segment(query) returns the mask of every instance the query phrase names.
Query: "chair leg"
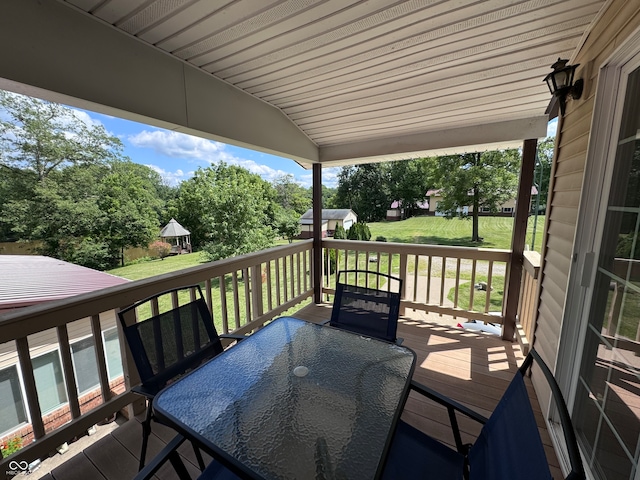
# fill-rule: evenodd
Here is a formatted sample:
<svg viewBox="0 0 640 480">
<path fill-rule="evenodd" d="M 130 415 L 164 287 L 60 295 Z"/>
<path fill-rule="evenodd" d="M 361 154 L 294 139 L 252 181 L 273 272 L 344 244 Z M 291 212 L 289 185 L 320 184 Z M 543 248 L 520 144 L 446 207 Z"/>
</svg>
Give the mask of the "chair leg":
<svg viewBox="0 0 640 480">
<path fill-rule="evenodd" d="M 192 444 L 197 461 L 201 472 L 204 471 L 205 467 L 206 467 L 200 450 L 196 444 L 192 442 Z"/>
<path fill-rule="evenodd" d="M 151 402 L 147 402 L 146 418 L 142 424 L 143 434 L 142 446 L 141 449 L 139 467 L 139 471 L 143 469 L 145 464 L 146 451 L 149 437 L 151 432 L 152 406 L 151 408 Z"/>
</svg>

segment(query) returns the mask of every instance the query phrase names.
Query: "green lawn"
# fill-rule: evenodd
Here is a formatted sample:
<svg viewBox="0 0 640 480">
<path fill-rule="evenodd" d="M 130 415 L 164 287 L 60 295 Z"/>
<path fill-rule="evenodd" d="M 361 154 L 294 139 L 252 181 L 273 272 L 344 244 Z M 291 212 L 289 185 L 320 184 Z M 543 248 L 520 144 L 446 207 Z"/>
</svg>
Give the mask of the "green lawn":
<svg viewBox="0 0 640 480">
<path fill-rule="evenodd" d="M 131 280 L 137 280 L 162 274 L 178 270 L 184 269 L 204 263 L 199 252 L 195 253 L 171 256 L 162 260 L 158 259 L 133 264 L 107 271 L 107 273 L 118 276 Z"/>
<path fill-rule="evenodd" d="M 379 236 L 383 236 L 390 242 L 464 246 L 477 246 L 485 248 L 510 249 L 513 225 L 513 217 L 479 217 L 479 235 L 485 239 L 481 244 L 475 244 L 470 241 L 472 228 L 471 219 L 454 219 L 448 220 L 442 217 L 428 216 L 422 216 L 394 222 L 378 222 L 368 224 L 372 235 L 372 240 Z M 545 216 L 539 216 L 537 221 L 535 249 L 539 252 L 541 247 Z M 526 244 L 531 245 L 534 221 L 534 216 L 529 218 L 527 233 Z"/>
</svg>

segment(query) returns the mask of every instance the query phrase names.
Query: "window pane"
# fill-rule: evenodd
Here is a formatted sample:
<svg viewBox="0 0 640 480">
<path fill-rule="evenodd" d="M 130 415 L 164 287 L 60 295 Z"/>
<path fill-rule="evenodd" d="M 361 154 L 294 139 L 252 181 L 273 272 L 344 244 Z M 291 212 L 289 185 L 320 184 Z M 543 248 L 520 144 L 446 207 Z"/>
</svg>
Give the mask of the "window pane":
<svg viewBox="0 0 640 480">
<path fill-rule="evenodd" d="M 632 478 L 640 462 L 640 365 L 638 361 L 640 334 L 640 99 L 640 70 L 636 70 L 629 77 L 608 200 L 588 321 L 588 328 L 584 343 L 573 414 L 574 422 L 587 464 L 597 479 Z"/>
<path fill-rule="evenodd" d="M 95 349 L 92 337 L 90 337 L 83 340 L 76 342 L 71 345 L 72 354 L 77 386 L 79 394 L 95 389 L 99 384 L 99 380 Z"/>
<path fill-rule="evenodd" d="M 21 391 L 17 370 L 15 366 L 0 370 L 0 434 L 6 432 L 15 428 L 21 424 L 27 422 L 27 417 Z"/>
<path fill-rule="evenodd" d="M 59 356 L 57 350 L 47 354 L 37 357 L 32 360 L 33 367 L 40 407 L 43 414 L 54 409 L 67 401 L 62 371 Z"/>
<path fill-rule="evenodd" d="M 121 355 L 119 342 L 117 328 L 113 328 L 103 332 L 105 347 L 105 352 L 109 379 L 112 380 L 123 375 L 123 371 Z"/>
</svg>

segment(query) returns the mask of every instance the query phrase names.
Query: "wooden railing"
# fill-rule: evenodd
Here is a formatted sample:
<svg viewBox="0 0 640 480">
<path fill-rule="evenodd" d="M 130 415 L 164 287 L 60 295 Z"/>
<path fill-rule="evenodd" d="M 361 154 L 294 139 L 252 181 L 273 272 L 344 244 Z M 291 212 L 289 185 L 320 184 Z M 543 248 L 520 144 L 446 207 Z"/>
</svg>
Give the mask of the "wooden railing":
<svg viewBox="0 0 640 480">
<path fill-rule="evenodd" d="M 539 275 L 541 260 L 540 253 L 533 251 L 525 251 L 524 255 L 521 287 L 517 313 L 516 337 L 522 348 L 523 354 L 527 354 L 534 339 L 536 324 L 536 312 L 538 303 L 539 285 L 540 280 Z"/>
<path fill-rule="evenodd" d="M 313 292 L 311 269 L 311 255 L 312 241 L 309 240 L 241 256 L 137 281 L 98 291 L 21 309 L 0 315 L 0 337 L 5 347 L 7 342 L 14 342 L 34 441 L 8 459 L 0 460 L 0 472 L 9 471 L 9 461 L 30 462 L 45 456 L 70 439 L 83 433 L 92 426 L 137 400 L 130 390 L 137 378 L 133 364 L 120 336 L 121 352 L 124 361 L 125 393 L 115 394 L 108 382 L 107 363 L 101 337 L 101 321 L 107 316 L 113 317 L 113 311 L 125 307 L 147 297 L 172 288 L 197 283 L 201 285 L 218 330 L 245 333 L 256 330 L 272 319 L 310 298 Z M 54 342 L 49 349 L 59 349 L 70 416 L 70 422 L 53 430 L 47 429 L 40 409 L 32 359 L 33 347 L 29 345 L 33 335 L 40 335 L 52 329 Z M 101 405 L 81 413 L 70 345 L 69 324 L 82 319 L 88 319 L 94 342 L 100 385 Z"/>
<path fill-rule="evenodd" d="M 505 298 L 504 293 L 508 278 L 510 250 L 408 244 L 325 239 L 322 243 L 323 247 L 323 294 L 333 295 L 337 271 L 355 268 L 397 276 L 403 279 L 402 308 L 408 308 L 469 319 L 481 320 L 493 323 L 502 323 Z M 367 275 L 362 281 L 370 282 Z"/>
<path fill-rule="evenodd" d="M 100 340 L 105 317 L 139 300 L 172 288 L 197 283 L 201 285 L 218 331 L 246 333 L 257 330 L 267 322 L 310 299 L 313 293 L 312 256 L 312 239 L 149 278 L 86 294 L 21 309 L 0 316 L 0 337 L 3 342 L 13 342 L 18 355 L 24 394 L 35 441 L 10 458 L 0 461 L 0 471 L 7 471 L 9 460 L 30 461 L 46 456 L 58 446 L 87 430 L 93 425 L 138 401 L 129 388 L 136 383 L 137 375 L 121 336 L 120 340 L 125 381 L 125 393 L 115 393 L 108 380 L 105 353 Z M 510 252 L 506 250 L 323 239 L 322 293 L 331 301 L 337 271 L 353 268 L 396 275 L 404 279 L 401 307 L 496 323 L 502 322 L 505 302 L 504 291 L 508 281 Z M 62 427 L 49 431 L 45 427 L 39 406 L 32 359 L 33 351 L 30 336 L 54 329 L 55 347 L 60 350 L 71 420 Z M 88 319 L 95 346 L 97 368 L 99 373 L 101 404 L 87 411 L 78 407 L 78 396 L 70 348 L 69 325 L 81 319 Z M 522 302 L 524 309 L 532 290 L 525 285 Z M 362 280 L 368 283 L 369 275 Z"/>
</svg>

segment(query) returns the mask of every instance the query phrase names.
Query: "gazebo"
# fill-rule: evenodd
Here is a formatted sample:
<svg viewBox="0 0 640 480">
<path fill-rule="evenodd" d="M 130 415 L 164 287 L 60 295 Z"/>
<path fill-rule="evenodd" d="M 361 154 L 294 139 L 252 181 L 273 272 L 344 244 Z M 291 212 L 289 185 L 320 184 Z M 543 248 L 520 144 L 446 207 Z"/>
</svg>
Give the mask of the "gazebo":
<svg viewBox="0 0 640 480">
<path fill-rule="evenodd" d="M 191 253 L 192 249 L 190 241 L 190 232 L 183 227 L 173 218 L 172 218 L 166 226 L 164 226 L 160 232 L 160 236 L 162 240 L 172 245 L 171 254 Z"/>
</svg>

